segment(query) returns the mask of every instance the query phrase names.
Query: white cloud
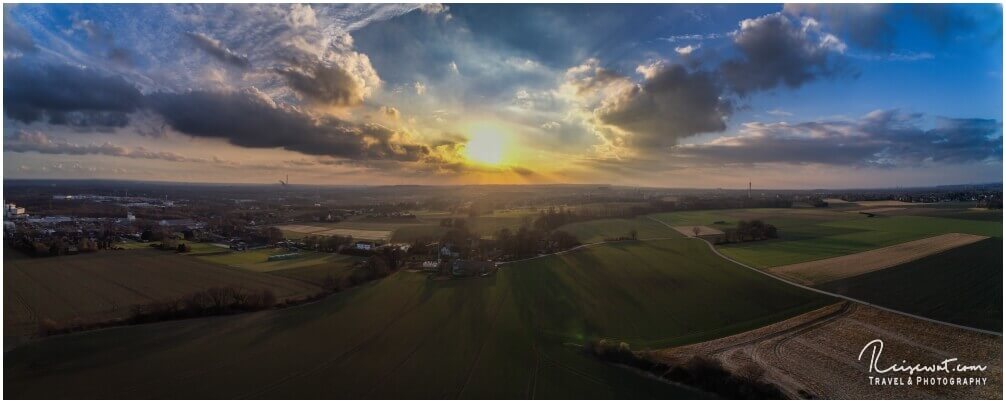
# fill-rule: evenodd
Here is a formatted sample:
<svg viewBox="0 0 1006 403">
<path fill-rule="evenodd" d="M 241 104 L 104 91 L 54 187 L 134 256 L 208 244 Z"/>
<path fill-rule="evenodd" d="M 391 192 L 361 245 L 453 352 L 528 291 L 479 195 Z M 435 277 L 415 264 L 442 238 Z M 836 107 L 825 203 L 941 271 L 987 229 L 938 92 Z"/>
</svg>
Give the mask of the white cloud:
<svg viewBox="0 0 1006 403">
<path fill-rule="evenodd" d="M 696 45 L 690 45 L 679 47 L 675 47 L 675 51 L 682 56 L 687 56 L 702 47 L 700 43 Z"/>
</svg>

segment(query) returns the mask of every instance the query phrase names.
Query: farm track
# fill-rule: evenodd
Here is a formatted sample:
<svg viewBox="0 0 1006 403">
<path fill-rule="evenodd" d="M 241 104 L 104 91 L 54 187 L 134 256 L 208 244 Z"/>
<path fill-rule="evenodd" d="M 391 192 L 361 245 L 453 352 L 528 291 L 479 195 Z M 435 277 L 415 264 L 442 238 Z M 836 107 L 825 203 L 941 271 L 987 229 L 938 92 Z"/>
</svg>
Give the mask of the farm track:
<svg viewBox="0 0 1006 403">
<path fill-rule="evenodd" d="M 532 342 L 532 350 L 534 354 L 535 364 L 528 382 L 526 396 L 531 400 L 535 400 L 535 392 L 537 384 L 537 379 L 539 371 L 541 364 L 541 357 L 536 342 Z"/>
<path fill-rule="evenodd" d="M 729 345 L 709 351 L 710 354 L 715 354 L 748 345 L 759 343 L 780 336 L 787 340 L 809 331 L 840 318 L 849 315 L 852 303 L 847 301 L 842 304 L 840 309 L 812 321 L 801 323 L 796 326 L 776 331 L 754 339 L 744 341 Z"/>
</svg>

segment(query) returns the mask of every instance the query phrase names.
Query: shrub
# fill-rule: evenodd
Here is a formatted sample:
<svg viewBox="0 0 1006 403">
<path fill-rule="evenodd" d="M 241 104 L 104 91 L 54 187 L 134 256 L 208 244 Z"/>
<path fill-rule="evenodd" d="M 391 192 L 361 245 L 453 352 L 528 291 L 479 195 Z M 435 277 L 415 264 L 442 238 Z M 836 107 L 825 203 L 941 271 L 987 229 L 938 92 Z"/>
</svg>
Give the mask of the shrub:
<svg viewBox="0 0 1006 403">
<path fill-rule="evenodd" d="M 694 356 L 679 365 L 670 366 L 661 362 L 655 357 L 647 353 L 638 354 L 632 351 L 627 343 L 610 341 L 602 339 L 588 341 L 583 348 L 587 353 L 606 361 L 654 373 L 672 381 L 692 386 L 725 399 L 787 399 L 785 393 L 775 385 L 762 379 L 764 372 L 760 367 L 746 367 L 737 373 L 726 370 L 718 360 L 701 356 Z"/>
</svg>

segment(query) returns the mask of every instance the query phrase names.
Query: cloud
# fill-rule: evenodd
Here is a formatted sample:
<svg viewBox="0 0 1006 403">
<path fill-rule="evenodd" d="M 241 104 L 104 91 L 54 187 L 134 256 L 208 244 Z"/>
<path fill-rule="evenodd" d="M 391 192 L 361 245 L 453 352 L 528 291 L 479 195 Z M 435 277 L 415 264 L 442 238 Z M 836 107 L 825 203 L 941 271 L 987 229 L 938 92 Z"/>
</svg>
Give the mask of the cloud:
<svg viewBox="0 0 1006 403">
<path fill-rule="evenodd" d="M 306 154 L 339 157 L 355 160 L 375 160 L 420 161 L 430 155 L 430 147 L 410 141 L 407 135 L 373 123 L 360 124 L 341 120 L 330 116 L 315 116 L 292 106 L 278 104 L 261 92 L 252 88 L 244 91 L 193 91 L 182 93 L 156 93 L 149 96 L 148 105 L 164 119 L 166 123 L 179 132 L 196 137 L 219 138 L 241 147 L 258 148 L 281 148 Z"/>
<path fill-rule="evenodd" d="M 285 78 L 290 87 L 309 100 L 322 104 L 336 106 L 353 106 L 362 103 L 366 95 L 365 88 L 358 79 L 339 66 L 335 65 L 329 65 L 319 62 L 302 66 L 282 69 L 277 69 L 276 72 Z"/>
<path fill-rule="evenodd" d="M 3 15 L 3 48 L 5 54 L 14 50 L 24 53 L 32 53 L 36 51 L 37 47 L 31 35 L 13 20 L 9 14 L 9 6 L 4 6 Z"/>
<path fill-rule="evenodd" d="M 623 144 L 641 151 L 676 144 L 679 139 L 701 133 L 723 131 L 726 127 L 724 121 L 731 111 L 731 105 L 720 98 L 720 90 L 712 74 L 700 71 L 690 72 L 681 65 L 658 62 L 650 65 L 640 66 L 637 71 L 644 75 L 644 79 L 640 84 L 624 87 L 613 96 L 605 99 L 592 113 L 600 124 L 617 128 L 615 132 L 608 135 L 608 140 L 618 144 Z"/>
<path fill-rule="evenodd" d="M 973 17 L 964 13 L 962 9 L 953 5 L 936 4 L 785 4 L 784 12 L 791 15 L 813 17 L 829 29 L 841 35 L 852 43 L 862 48 L 880 51 L 891 51 L 899 34 L 916 36 L 920 32 L 926 32 L 940 40 L 946 41 L 956 35 L 974 28 L 977 24 Z M 899 32 L 899 27 L 909 27 L 903 32 Z M 992 7 L 1000 7 L 993 5 L 987 5 L 991 8 L 986 12 L 993 12 Z"/>
<path fill-rule="evenodd" d="M 225 63 L 242 69 L 250 67 L 250 62 L 247 56 L 239 54 L 225 46 L 221 42 L 202 33 L 194 32 L 189 32 L 185 34 L 192 40 L 195 45 L 213 57 Z"/>
<path fill-rule="evenodd" d="M 421 11 L 427 14 L 434 15 L 448 12 L 450 8 L 444 4 L 436 3 L 425 3 L 419 7 Z"/>
<path fill-rule="evenodd" d="M 659 38 L 659 39 L 673 43 L 684 41 L 697 41 L 718 39 L 730 36 L 729 35 L 717 33 L 713 33 L 711 34 L 692 34 L 674 35 L 666 37 Z"/>
<path fill-rule="evenodd" d="M 400 113 L 398 109 L 393 107 L 385 106 L 381 106 L 380 109 L 381 113 L 392 119 L 396 119 L 396 120 L 400 118 Z"/>
<path fill-rule="evenodd" d="M 821 32 L 816 21 L 812 19 L 805 19 L 797 26 L 786 15 L 777 13 L 741 21 L 740 28 L 733 36 L 733 43 L 743 57 L 726 61 L 720 67 L 720 71 L 731 89 L 739 94 L 744 95 L 755 91 L 771 89 L 781 85 L 791 88 L 797 88 L 817 78 L 832 76 L 842 71 L 834 56 L 845 52 L 845 44 L 833 35 Z"/>
<path fill-rule="evenodd" d="M 696 45 L 691 45 L 676 47 L 674 48 L 675 52 L 682 56 L 687 56 L 702 47 L 700 43 Z"/>
<path fill-rule="evenodd" d="M 576 94 L 581 96 L 606 92 L 610 89 L 617 89 L 631 84 L 627 77 L 612 70 L 600 66 L 600 61 L 595 58 L 589 58 L 580 65 L 569 68 L 565 74 L 565 81 L 567 85 L 575 89 Z"/>
<path fill-rule="evenodd" d="M 100 144 L 85 144 L 85 145 L 70 143 L 65 140 L 51 138 L 45 134 L 40 132 L 19 131 L 15 135 L 5 138 L 3 148 L 4 152 L 14 152 L 19 153 L 34 152 L 44 154 L 71 155 L 101 155 L 127 158 L 160 160 L 176 162 L 206 162 L 206 159 L 186 157 L 176 153 L 161 151 L 153 151 L 143 147 L 127 148 L 107 142 Z"/>
<path fill-rule="evenodd" d="M 106 75 L 95 70 L 64 65 L 34 65 L 17 60 L 5 63 L 4 75 L 4 113 L 10 119 L 26 123 L 46 120 L 49 124 L 91 128 L 125 127 L 129 122 L 128 114 L 137 110 L 143 104 L 143 97 L 137 88 L 119 76 Z"/>
<path fill-rule="evenodd" d="M 554 121 L 550 121 L 545 123 L 540 126 L 543 130 L 552 131 L 560 129 L 563 126 L 559 123 Z"/>
<path fill-rule="evenodd" d="M 931 60 L 936 57 L 932 54 L 928 52 L 900 51 L 899 52 L 879 53 L 856 53 L 854 54 L 850 53 L 849 56 L 854 58 L 873 61 L 915 62 L 916 61 Z"/>
<path fill-rule="evenodd" d="M 938 118 L 932 128 L 924 128 L 922 124 L 923 116 L 918 114 L 908 114 L 895 110 L 879 110 L 853 121 L 828 121 L 796 123 L 749 123 L 744 125 L 738 135 L 723 137 L 706 144 L 680 145 L 672 149 L 672 155 L 693 164 L 750 164 L 773 163 L 887 167 L 917 166 L 931 163 L 950 164 L 1001 161 L 1002 151 L 1002 123 L 994 120 Z"/>
</svg>

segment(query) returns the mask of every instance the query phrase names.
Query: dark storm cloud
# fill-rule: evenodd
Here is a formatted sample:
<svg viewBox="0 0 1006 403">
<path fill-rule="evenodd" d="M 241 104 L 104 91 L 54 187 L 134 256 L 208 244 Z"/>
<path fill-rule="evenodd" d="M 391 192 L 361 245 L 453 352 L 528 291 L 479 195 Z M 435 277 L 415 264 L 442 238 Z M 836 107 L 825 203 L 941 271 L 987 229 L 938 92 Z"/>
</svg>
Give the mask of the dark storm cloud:
<svg viewBox="0 0 1006 403">
<path fill-rule="evenodd" d="M 364 97 L 364 89 L 354 77 L 344 69 L 336 65 L 327 65 L 320 62 L 303 63 L 298 67 L 291 67 L 274 70 L 279 74 L 284 77 L 291 88 L 309 100 L 318 103 L 337 106 L 349 106 L 361 104 Z"/>
<path fill-rule="evenodd" d="M 24 53 L 30 53 L 37 50 L 35 43 L 30 34 L 14 21 L 9 15 L 8 6 L 5 4 L 3 14 L 3 47 L 5 52 L 13 50 L 17 50 Z"/>
<path fill-rule="evenodd" d="M 375 124 L 357 124 L 330 117 L 315 117 L 296 108 L 276 104 L 263 94 L 253 91 L 230 92 L 192 91 L 184 93 L 157 93 L 150 95 L 148 103 L 151 109 L 163 117 L 166 123 L 179 132 L 196 137 L 222 138 L 235 145 L 252 148 L 281 148 L 306 154 L 332 156 L 358 160 L 377 160 L 418 161 L 429 155 L 430 150 L 427 146 L 408 142 L 398 133 L 388 128 Z"/>
<path fill-rule="evenodd" d="M 594 115 L 604 124 L 615 126 L 632 133 L 631 145 L 637 148 L 656 147 L 676 144 L 678 139 L 701 133 L 723 131 L 726 127 L 724 121 L 731 111 L 730 104 L 720 99 L 720 91 L 713 76 L 705 71 L 690 72 L 681 65 L 659 64 L 640 69 L 646 77 L 641 84 L 627 87 L 594 111 Z"/>
<path fill-rule="evenodd" d="M 994 120 L 937 118 L 934 127 L 926 129 L 921 126 L 922 115 L 907 114 L 894 110 L 873 112 L 856 121 L 808 122 L 795 124 L 783 123 L 752 123 L 745 125 L 738 136 L 724 137 L 707 144 L 677 146 L 672 152 L 676 157 L 702 164 L 743 164 L 766 163 L 815 164 L 892 167 L 897 166 L 915 166 L 928 163 L 956 164 L 989 161 L 1001 161 L 1002 149 L 1002 123 Z"/>
<path fill-rule="evenodd" d="M 899 34 L 899 28 L 907 23 L 913 23 L 938 39 L 945 41 L 960 33 L 973 30 L 977 24 L 973 17 L 964 13 L 963 9 L 952 5 L 934 4 L 787 4 L 784 9 L 789 14 L 814 17 L 827 27 L 856 45 L 867 49 L 888 51 L 893 49 L 895 40 Z M 995 12 L 994 8 L 999 6 L 989 4 L 987 12 Z M 977 7 L 970 4 L 969 8 Z"/>
<path fill-rule="evenodd" d="M 250 67 L 250 60 L 245 56 L 237 53 L 225 46 L 219 41 L 201 33 L 193 32 L 185 33 L 192 41 L 198 47 L 211 56 L 227 64 L 240 68 L 246 68 Z"/>
<path fill-rule="evenodd" d="M 720 71 L 732 90 L 742 95 L 759 90 L 767 90 L 782 85 L 792 88 L 797 88 L 804 84 L 817 78 L 831 76 L 840 71 L 833 57 L 834 51 L 844 50 L 844 46 L 836 37 L 817 32 L 813 22 L 806 21 L 802 24 L 795 23 L 783 14 L 778 13 L 741 21 L 741 27 L 734 35 L 734 45 L 743 58 L 724 62 L 720 67 Z"/>
<path fill-rule="evenodd" d="M 25 123 L 31 123 L 45 120 L 52 124 L 82 127 L 125 127 L 129 122 L 128 114 L 134 112 L 142 105 L 143 97 L 137 88 L 120 77 L 103 74 L 92 69 L 80 68 L 67 65 L 34 65 L 17 60 L 5 63 L 4 76 L 4 113 L 8 118 Z"/>
</svg>

